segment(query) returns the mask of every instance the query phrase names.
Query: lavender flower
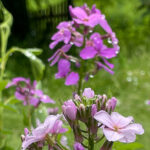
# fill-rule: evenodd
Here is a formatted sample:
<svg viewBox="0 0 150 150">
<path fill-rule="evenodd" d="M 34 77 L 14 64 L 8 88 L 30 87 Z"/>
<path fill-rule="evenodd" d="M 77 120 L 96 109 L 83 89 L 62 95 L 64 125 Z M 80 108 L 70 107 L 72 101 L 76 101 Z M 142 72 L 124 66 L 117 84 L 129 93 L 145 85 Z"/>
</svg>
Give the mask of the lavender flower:
<svg viewBox="0 0 150 150">
<path fill-rule="evenodd" d="M 144 130 L 140 124 L 132 123 L 133 119 L 132 117 L 126 117 L 126 118 L 121 115 L 120 114 L 116 112 L 112 112 L 112 114 L 110 115 L 106 112 L 102 110 L 98 112 L 94 115 L 94 117 L 96 120 L 104 125 L 103 130 L 103 132 L 108 141 L 119 141 L 125 143 L 129 143 L 134 142 L 136 138 L 136 134 L 138 134 L 140 135 L 144 133 Z"/>
<path fill-rule="evenodd" d="M 55 103 L 51 98 L 43 93 L 43 91 L 39 90 L 35 87 L 37 87 L 37 83 L 35 80 L 31 85 L 30 79 L 26 79 L 22 77 L 15 77 L 17 78 L 13 78 L 11 82 L 7 84 L 6 88 L 8 88 L 12 86 L 15 86 L 16 88 L 15 97 L 20 100 L 23 101 L 24 106 L 25 105 L 34 105 L 32 106 L 37 107 L 41 102 L 46 103 Z"/>
<path fill-rule="evenodd" d="M 60 115 L 55 115 L 57 116 L 52 115 L 50 116 L 48 116 L 44 122 L 44 123 L 39 125 L 36 129 L 33 129 L 31 133 L 26 134 L 25 138 L 22 144 L 22 150 L 24 150 L 34 143 L 44 143 L 45 140 L 50 140 L 51 138 L 51 136 L 61 133 L 66 132 L 66 129 L 62 128 L 62 121 L 61 121 L 58 119 L 62 116 Z M 52 140 L 51 141 L 52 143 Z"/>
</svg>

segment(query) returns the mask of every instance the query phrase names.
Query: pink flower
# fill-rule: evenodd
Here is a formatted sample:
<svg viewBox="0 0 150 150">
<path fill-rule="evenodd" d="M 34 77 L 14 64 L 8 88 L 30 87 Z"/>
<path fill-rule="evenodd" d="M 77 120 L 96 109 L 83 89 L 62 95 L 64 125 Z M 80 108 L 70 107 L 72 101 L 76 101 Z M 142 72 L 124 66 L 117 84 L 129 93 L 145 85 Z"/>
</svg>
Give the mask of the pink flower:
<svg viewBox="0 0 150 150">
<path fill-rule="evenodd" d="M 94 91 L 90 88 L 85 88 L 83 94 L 82 95 L 89 99 L 93 98 L 95 96 Z"/>
<path fill-rule="evenodd" d="M 73 101 L 71 100 L 67 100 L 69 101 L 64 102 L 64 105 L 62 107 L 64 115 L 71 120 L 75 120 L 76 118 L 77 112 L 77 108 Z"/>
<path fill-rule="evenodd" d="M 76 142 L 74 145 L 74 150 L 86 150 L 84 148 L 81 144 L 81 143 Z"/>
<path fill-rule="evenodd" d="M 43 91 L 37 89 L 37 83 L 35 80 L 32 84 L 30 81 L 30 79 L 28 79 L 21 77 L 16 77 L 18 78 L 13 78 L 11 82 L 7 84 L 6 88 L 8 88 L 12 86 L 16 86 L 16 88 L 15 97 L 19 100 L 23 101 L 23 104 L 26 105 L 34 105 L 32 106 L 37 107 L 41 102 L 46 103 L 55 103 L 51 98 L 43 93 Z"/>
<path fill-rule="evenodd" d="M 104 125 L 103 128 L 103 132 L 108 141 L 119 141 L 125 143 L 129 143 L 134 142 L 136 138 L 136 134 L 138 134 L 140 135 L 144 133 L 144 130 L 140 124 L 132 123 L 133 119 L 132 117 L 124 117 L 118 113 L 116 112 L 112 112 L 112 114 L 110 115 L 106 112 L 102 110 L 102 111 L 97 112 L 94 116 L 94 117 L 96 120 Z"/>
<path fill-rule="evenodd" d="M 62 116 L 60 115 L 55 115 L 57 116 L 51 115 L 47 117 L 43 124 L 41 124 L 35 129 L 33 129 L 31 134 L 28 134 L 26 135 L 24 140 L 22 144 L 22 150 L 24 150 L 30 146 L 32 144 L 38 142 L 44 142 L 46 138 L 47 135 L 48 137 L 48 134 L 55 134 L 62 133 L 66 131 L 66 129 L 63 129 L 62 126 L 62 121 L 61 121 L 58 119 Z"/>
<path fill-rule="evenodd" d="M 89 8 L 87 7 L 78 7 L 72 8 L 72 6 L 69 7 L 69 8 L 71 16 L 72 16 L 74 21 L 78 24 L 82 24 L 86 26 L 92 27 L 92 28 L 99 24 L 99 21 L 102 16 L 101 17 L 100 13 L 96 13 L 98 12 L 94 11 L 91 13 L 90 14 L 90 10 L 86 10 Z"/>
</svg>

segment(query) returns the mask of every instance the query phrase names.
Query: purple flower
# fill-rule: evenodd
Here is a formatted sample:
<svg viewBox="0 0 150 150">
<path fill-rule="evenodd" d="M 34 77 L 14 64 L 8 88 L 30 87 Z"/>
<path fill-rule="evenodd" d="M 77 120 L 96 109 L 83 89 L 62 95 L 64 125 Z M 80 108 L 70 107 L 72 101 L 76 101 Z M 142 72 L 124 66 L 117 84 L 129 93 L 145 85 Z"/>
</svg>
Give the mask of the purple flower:
<svg viewBox="0 0 150 150">
<path fill-rule="evenodd" d="M 50 49 L 53 49 L 59 42 L 63 41 L 65 44 L 69 44 L 69 43 L 71 39 L 71 31 L 69 30 L 72 30 L 72 22 L 61 22 L 57 27 L 58 30 L 59 28 L 59 31 L 53 35 L 51 39 L 54 41 L 55 42 L 53 42 L 49 45 Z"/>
<path fill-rule="evenodd" d="M 59 31 L 53 35 L 51 39 L 54 41 L 49 45 L 50 50 L 51 49 L 52 49 L 60 42 L 64 42 L 66 44 L 72 43 L 76 45 L 78 47 L 82 46 L 83 42 L 83 35 L 76 31 L 74 27 L 73 26 L 74 22 L 73 21 L 71 22 L 61 22 L 57 27 L 57 28 Z"/>
<path fill-rule="evenodd" d="M 144 133 L 144 130 L 140 124 L 132 123 L 133 119 L 132 117 L 124 117 L 118 113 L 116 112 L 112 112 L 112 114 L 110 115 L 106 112 L 102 110 L 102 111 L 97 112 L 94 116 L 94 117 L 96 120 L 104 125 L 103 128 L 103 132 L 108 141 L 119 141 L 125 143 L 129 143 L 134 142 L 136 138 L 136 134 L 140 134 L 140 135 Z"/>
<path fill-rule="evenodd" d="M 65 85 L 69 85 L 67 86 L 72 85 L 76 85 L 78 83 L 79 79 L 79 74 L 75 72 L 71 72 L 66 78 Z"/>
<path fill-rule="evenodd" d="M 86 150 L 84 148 L 81 144 L 81 143 L 76 142 L 74 145 L 74 150 Z"/>
<path fill-rule="evenodd" d="M 32 85 L 29 79 L 21 78 L 23 77 L 19 77 L 12 79 L 12 82 L 8 83 L 9 84 L 5 87 L 7 88 L 11 86 L 16 86 L 16 88 L 15 97 L 20 100 L 23 101 L 24 106 L 25 105 L 34 105 L 32 106 L 36 107 L 41 103 L 39 102 L 48 103 L 55 103 L 50 97 L 46 95 L 40 90 L 36 89 L 37 85 L 37 83 L 35 80 Z M 20 84 L 23 83 L 25 84 Z"/>
<path fill-rule="evenodd" d="M 60 61 L 58 63 L 58 73 L 55 74 L 55 78 L 63 78 L 67 76 L 70 71 L 70 65 L 71 65 L 69 61 L 65 59 L 60 59 Z"/>
<path fill-rule="evenodd" d="M 90 88 L 85 88 L 83 94 L 82 95 L 89 99 L 94 98 L 95 95 L 93 90 Z"/>
<path fill-rule="evenodd" d="M 67 100 L 69 101 L 64 102 L 64 105 L 62 107 L 64 115 L 71 120 L 75 120 L 76 118 L 77 111 L 77 107 L 76 106 L 72 100 Z"/>
<path fill-rule="evenodd" d="M 69 8 L 71 16 L 72 16 L 74 21 L 78 24 L 82 24 L 86 26 L 92 27 L 92 28 L 99 24 L 99 21 L 101 17 L 102 16 L 98 13 L 93 11 L 93 12 L 91 15 L 87 10 L 86 12 L 87 8 L 86 10 L 80 7 L 71 8 L 73 7 L 71 5 Z"/>
<path fill-rule="evenodd" d="M 117 103 L 117 99 L 114 97 L 113 97 L 107 101 L 106 106 L 108 110 L 110 110 L 114 111 L 115 108 Z"/>
<path fill-rule="evenodd" d="M 64 56 L 67 57 L 65 53 L 69 51 L 71 47 L 71 44 L 68 44 L 63 46 L 55 52 L 48 60 L 50 62 L 51 61 L 50 67 L 51 66 L 52 66 L 59 61 L 60 57 L 60 56 Z"/>
<path fill-rule="evenodd" d="M 45 141 L 47 136 L 49 136 L 49 134 L 55 134 L 62 133 L 63 130 L 63 132 L 65 131 L 62 127 L 62 122 L 58 119 L 62 116 L 60 115 L 55 115 L 57 116 L 52 115 L 50 116 L 48 116 L 44 122 L 44 123 L 39 125 L 37 128 L 32 130 L 32 133 L 25 136 L 25 139 L 22 144 L 22 150 L 24 150 L 30 146 L 31 144 L 39 142 L 43 142 Z"/>
</svg>

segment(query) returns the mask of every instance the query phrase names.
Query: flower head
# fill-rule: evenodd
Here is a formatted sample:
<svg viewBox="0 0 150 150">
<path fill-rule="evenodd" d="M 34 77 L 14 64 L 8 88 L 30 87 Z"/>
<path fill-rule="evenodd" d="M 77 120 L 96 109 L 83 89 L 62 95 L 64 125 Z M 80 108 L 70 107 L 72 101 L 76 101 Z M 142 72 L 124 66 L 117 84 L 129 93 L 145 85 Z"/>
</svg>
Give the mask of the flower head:
<svg viewBox="0 0 150 150">
<path fill-rule="evenodd" d="M 133 118 L 131 117 L 124 117 L 118 113 L 116 112 L 112 112 L 112 113 L 110 116 L 106 111 L 100 110 L 102 111 L 97 112 L 94 116 L 95 119 L 99 122 L 103 124 L 103 130 L 104 134 L 108 141 L 119 141 L 125 143 L 129 143 L 134 142 L 136 138 L 136 134 L 140 134 L 140 135 L 144 133 L 144 130 L 140 124 L 132 123 L 133 122 Z"/>
<path fill-rule="evenodd" d="M 23 101 L 24 106 L 25 105 L 32 105 L 36 107 L 42 102 L 45 103 L 55 103 L 51 98 L 43 93 L 44 92 L 36 88 L 37 87 L 37 83 L 35 80 L 32 85 L 30 81 L 31 80 L 21 77 L 16 77 L 18 78 L 13 78 L 11 82 L 7 84 L 6 88 L 13 86 L 17 87 L 16 88 L 15 97 L 20 100 Z"/>
<path fill-rule="evenodd" d="M 57 116 L 52 115 L 47 117 L 43 124 L 40 124 L 37 128 L 32 130 L 31 134 L 28 134 L 26 135 L 24 140 L 22 144 L 22 150 L 24 150 L 34 143 L 40 142 L 44 142 L 49 134 L 56 134 L 61 133 L 66 131 L 66 129 L 63 129 L 62 126 L 62 121 L 61 121 L 58 119 L 62 116 L 60 115 L 55 115 Z"/>
</svg>

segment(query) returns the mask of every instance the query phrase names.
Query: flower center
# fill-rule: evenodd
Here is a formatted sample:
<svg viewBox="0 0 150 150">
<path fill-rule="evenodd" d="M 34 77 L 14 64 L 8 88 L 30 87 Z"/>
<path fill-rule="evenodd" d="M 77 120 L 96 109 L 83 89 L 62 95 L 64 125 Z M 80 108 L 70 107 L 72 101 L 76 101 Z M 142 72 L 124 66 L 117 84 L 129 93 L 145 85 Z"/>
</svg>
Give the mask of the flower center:
<svg viewBox="0 0 150 150">
<path fill-rule="evenodd" d="M 119 129 L 115 124 L 114 128 L 114 132 L 115 130 L 117 132 Z"/>
<path fill-rule="evenodd" d="M 88 18 L 84 18 L 83 21 L 88 22 L 89 21 Z"/>
</svg>

